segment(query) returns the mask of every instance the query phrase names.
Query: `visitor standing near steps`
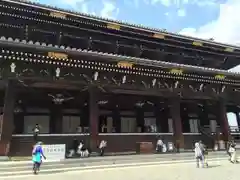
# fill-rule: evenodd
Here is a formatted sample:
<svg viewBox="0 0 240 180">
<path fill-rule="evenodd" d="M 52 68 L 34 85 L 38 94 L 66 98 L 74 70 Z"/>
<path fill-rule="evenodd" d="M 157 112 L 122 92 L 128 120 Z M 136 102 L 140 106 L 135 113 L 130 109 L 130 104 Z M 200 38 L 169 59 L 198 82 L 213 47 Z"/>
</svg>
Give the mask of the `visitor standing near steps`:
<svg viewBox="0 0 240 180">
<path fill-rule="evenodd" d="M 32 131 L 33 131 L 33 136 L 35 144 L 37 141 L 38 143 L 38 136 L 40 132 L 40 126 L 37 124 L 36 124 Z"/>
<path fill-rule="evenodd" d="M 105 150 L 107 146 L 107 141 L 103 140 L 102 140 L 99 145 L 100 156 L 104 156 Z"/>
</svg>

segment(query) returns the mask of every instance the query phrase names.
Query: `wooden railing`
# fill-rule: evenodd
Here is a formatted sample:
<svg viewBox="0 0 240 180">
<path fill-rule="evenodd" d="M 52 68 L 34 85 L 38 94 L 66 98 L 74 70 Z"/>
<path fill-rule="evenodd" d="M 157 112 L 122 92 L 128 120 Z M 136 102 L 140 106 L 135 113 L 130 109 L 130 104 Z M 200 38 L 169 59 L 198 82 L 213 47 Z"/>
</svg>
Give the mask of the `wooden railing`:
<svg viewBox="0 0 240 180">
<path fill-rule="evenodd" d="M 240 127 L 238 126 L 229 126 L 229 131 L 232 133 L 240 133 Z"/>
</svg>

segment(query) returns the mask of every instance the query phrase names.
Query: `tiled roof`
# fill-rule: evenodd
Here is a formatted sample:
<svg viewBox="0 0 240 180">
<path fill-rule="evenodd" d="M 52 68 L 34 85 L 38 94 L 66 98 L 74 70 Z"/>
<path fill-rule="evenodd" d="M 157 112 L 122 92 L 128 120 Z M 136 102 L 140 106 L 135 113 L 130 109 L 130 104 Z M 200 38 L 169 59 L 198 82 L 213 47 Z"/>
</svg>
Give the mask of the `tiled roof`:
<svg viewBox="0 0 240 180">
<path fill-rule="evenodd" d="M 88 50 L 79 49 L 55 45 L 37 42 L 22 40 L 10 38 L 2 37 L 0 39 L 0 44 L 12 46 L 20 46 L 29 48 L 33 48 L 43 50 L 49 52 L 49 51 L 62 52 L 70 54 L 75 54 L 105 58 L 107 60 L 115 61 L 117 62 L 122 61 L 126 61 L 141 65 L 149 66 L 151 67 L 172 68 L 176 68 L 188 70 L 190 71 L 201 72 L 216 74 L 218 73 L 219 74 L 229 76 L 236 76 L 240 77 L 240 73 L 230 72 L 225 70 L 221 70 L 212 68 L 208 68 L 197 66 L 186 65 L 155 60 L 151 60 L 142 58 L 138 58 L 126 56 L 119 55 L 110 53 L 106 53 Z"/>
<path fill-rule="evenodd" d="M 131 24 L 124 21 L 119 21 L 106 18 L 103 18 L 98 16 L 86 14 L 68 10 L 60 9 L 62 8 L 54 7 L 50 6 L 41 4 L 36 2 L 32 2 L 24 0 L 1 0 L 7 2 L 24 5 L 47 10 L 50 11 L 54 11 L 62 13 L 73 16 L 77 16 L 82 18 L 89 19 L 94 21 L 98 21 L 107 23 L 120 24 L 121 26 L 130 27 L 128 28 L 138 29 L 143 31 L 147 31 L 153 33 L 161 33 L 162 35 L 169 36 L 176 38 L 180 40 L 186 40 L 197 41 L 203 43 L 219 46 L 226 48 L 231 48 L 240 50 L 240 47 L 228 44 L 226 44 L 215 42 L 211 40 L 205 40 L 197 38 L 190 37 L 188 36 L 182 35 L 175 33 L 168 32 L 164 30 L 153 28 L 147 27 L 143 25 Z"/>
</svg>

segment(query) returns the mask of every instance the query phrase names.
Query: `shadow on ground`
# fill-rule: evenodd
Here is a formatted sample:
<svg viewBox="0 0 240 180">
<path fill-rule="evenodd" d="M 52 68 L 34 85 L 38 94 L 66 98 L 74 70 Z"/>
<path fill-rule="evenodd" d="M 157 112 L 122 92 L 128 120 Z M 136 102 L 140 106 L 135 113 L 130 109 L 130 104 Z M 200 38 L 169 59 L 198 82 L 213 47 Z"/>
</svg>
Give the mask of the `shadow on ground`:
<svg viewBox="0 0 240 180">
<path fill-rule="evenodd" d="M 210 165 L 207 167 L 211 169 L 212 168 L 216 168 L 222 166 L 220 165 Z"/>
</svg>

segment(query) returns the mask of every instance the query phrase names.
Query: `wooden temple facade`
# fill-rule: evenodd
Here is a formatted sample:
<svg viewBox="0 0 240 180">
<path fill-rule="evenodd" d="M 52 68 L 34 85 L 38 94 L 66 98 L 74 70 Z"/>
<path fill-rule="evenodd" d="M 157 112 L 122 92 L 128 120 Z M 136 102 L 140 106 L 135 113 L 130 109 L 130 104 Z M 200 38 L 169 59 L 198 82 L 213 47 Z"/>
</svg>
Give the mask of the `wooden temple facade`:
<svg viewBox="0 0 240 180">
<path fill-rule="evenodd" d="M 107 151 L 113 152 L 128 151 L 135 151 L 137 142 L 151 142 L 155 144 L 159 135 L 165 142 L 172 142 L 181 149 L 191 149 L 194 142 L 200 139 L 210 144 L 217 139 L 228 140 L 237 133 L 230 133 L 226 112 L 233 112 L 237 114 L 238 123 L 240 123 L 239 112 L 240 92 L 240 75 L 226 70 L 239 64 L 240 51 L 238 47 L 183 36 L 162 31 L 91 16 L 79 14 L 24 1 L 1 1 L 0 3 L 0 90 L 1 118 L 0 155 L 29 155 L 33 144 L 32 129 L 37 124 L 41 125 L 40 138 L 45 144 L 65 144 L 69 147 L 74 137 L 83 140 L 94 150 L 102 139 L 107 140 L 108 144 Z M 221 134 L 220 138 L 216 136 L 217 132 Z"/>
</svg>

